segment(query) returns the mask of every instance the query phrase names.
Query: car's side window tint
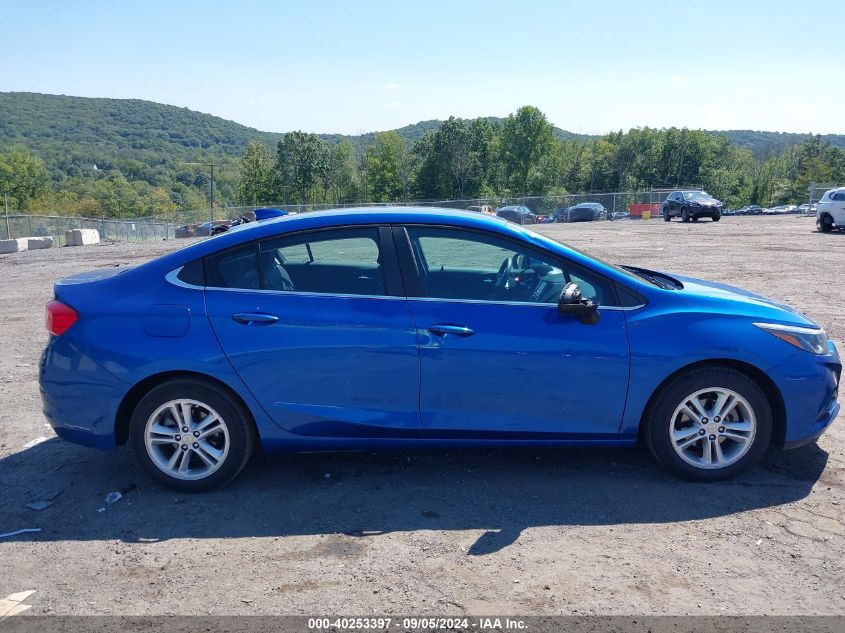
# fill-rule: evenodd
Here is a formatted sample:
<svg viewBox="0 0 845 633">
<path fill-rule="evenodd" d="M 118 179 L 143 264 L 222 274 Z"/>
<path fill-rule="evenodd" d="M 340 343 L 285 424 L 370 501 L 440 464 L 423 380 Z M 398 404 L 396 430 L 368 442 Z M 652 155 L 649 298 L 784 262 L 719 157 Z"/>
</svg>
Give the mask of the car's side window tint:
<svg viewBox="0 0 845 633">
<path fill-rule="evenodd" d="M 258 270 L 258 252 L 256 244 L 250 244 L 242 247 L 214 254 L 206 258 L 206 283 L 208 287 L 246 289 L 260 290 L 260 284 Z"/>
<path fill-rule="evenodd" d="M 322 230 L 267 240 L 261 243 L 260 268 L 264 288 L 268 290 L 334 294 L 367 295 L 386 295 L 385 278 L 379 244 L 378 228 Z"/>
<path fill-rule="evenodd" d="M 837 193 L 832 196 L 832 200 L 837 201 L 845 201 L 845 193 Z"/>
<path fill-rule="evenodd" d="M 421 278 L 422 296 L 429 298 L 501 302 L 556 304 L 564 286 L 571 281 L 580 285 L 583 298 L 593 299 L 600 305 L 617 305 L 615 294 L 609 281 L 588 269 L 561 261 L 553 256 L 509 240 L 492 235 L 456 229 L 425 227 L 408 227 L 408 234 Z"/>
</svg>

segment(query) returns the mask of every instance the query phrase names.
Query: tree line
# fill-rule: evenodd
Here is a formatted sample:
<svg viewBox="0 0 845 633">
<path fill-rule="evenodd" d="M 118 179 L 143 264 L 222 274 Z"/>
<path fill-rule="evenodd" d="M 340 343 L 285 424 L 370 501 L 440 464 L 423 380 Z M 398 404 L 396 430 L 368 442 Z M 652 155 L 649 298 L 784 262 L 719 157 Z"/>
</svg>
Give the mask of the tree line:
<svg viewBox="0 0 845 633">
<path fill-rule="evenodd" d="M 19 145 L 0 153 L 0 195 L 8 193 L 11 210 L 102 217 L 168 216 L 178 211 L 207 208 L 212 188 L 218 204 L 229 205 L 360 203 L 517 197 L 700 186 L 732 206 L 805 202 L 809 183 L 845 182 L 845 152 L 815 135 L 764 160 L 755 159 L 750 150 L 735 146 L 728 137 L 703 130 L 638 128 L 597 137 L 559 137 L 543 112 L 528 105 L 502 120 L 449 118 L 411 143 L 395 131 L 376 134 L 359 148 L 346 139 L 335 142 L 301 130 L 282 135 L 274 146 L 266 144 L 266 134 L 250 141 L 240 156 L 219 156 L 213 183 L 201 161 L 185 162 L 164 155 L 144 159 L 117 157 L 97 166 L 49 161 Z"/>
<path fill-rule="evenodd" d="M 749 150 L 736 147 L 727 137 L 700 130 L 637 128 L 592 139 L 556 139 L 553 127 L 539 109 L 526 105 L 500 123 L 484 118 L 465 120 L 452 117 L 411 145 L 394 131 L 380 133 L 359 157 L 348 142 L 330 145 L 316 135 L 297 131 L 284 135 L 274 151 L 260 141 L 251 142 L 239 162 L 238 199 L 253 205 L 281 201 L 293 203 L 393 202 L 557 195 L 592 192 L 631 191 L 699 185 L 732 206 L 805 202 L 809 183 L 845 182 L 845 152 L 815 135 L 767 160 L 756 160 Z"/>
</svg>

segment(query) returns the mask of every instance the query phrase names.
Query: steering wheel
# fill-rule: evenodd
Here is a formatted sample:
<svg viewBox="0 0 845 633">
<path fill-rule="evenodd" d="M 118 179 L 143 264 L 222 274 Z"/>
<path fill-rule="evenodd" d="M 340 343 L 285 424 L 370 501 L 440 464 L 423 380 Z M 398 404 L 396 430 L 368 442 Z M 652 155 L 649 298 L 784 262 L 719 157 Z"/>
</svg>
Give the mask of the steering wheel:
<svg viewBox="0 0 845 633">
<path fill-rule="evenodd" d="M 515 256 L 506 258 L 502 263 L 498 272 L 495 284 L 495 289 L 498 294 L 508 289 L 508 281 L 513 277 L 514 264 L 513 259 L 517 257 Z"/>
</svg>

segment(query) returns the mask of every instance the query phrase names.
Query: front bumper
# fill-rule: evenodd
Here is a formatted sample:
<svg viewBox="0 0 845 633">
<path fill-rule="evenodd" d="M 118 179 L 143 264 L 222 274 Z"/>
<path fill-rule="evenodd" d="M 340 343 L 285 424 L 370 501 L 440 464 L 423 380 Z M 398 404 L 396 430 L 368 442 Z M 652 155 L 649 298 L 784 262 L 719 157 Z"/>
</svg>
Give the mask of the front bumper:
<svg viewBox="0 0 845 633">
<path fill-rule="evenodd" d="M 815 355 L 802 351 L 798 352 L 788 360 L 769 372 L 781 392 L 783 398 L 786 417 L 783 441 L 783 448 L 795 448 L 813 442 L 824 433 L 839 413 L 838 393 L 842 367 L 836 348 L 831 341 L 829 345 L 829 353 L 825 355 Z"/>
</svg>

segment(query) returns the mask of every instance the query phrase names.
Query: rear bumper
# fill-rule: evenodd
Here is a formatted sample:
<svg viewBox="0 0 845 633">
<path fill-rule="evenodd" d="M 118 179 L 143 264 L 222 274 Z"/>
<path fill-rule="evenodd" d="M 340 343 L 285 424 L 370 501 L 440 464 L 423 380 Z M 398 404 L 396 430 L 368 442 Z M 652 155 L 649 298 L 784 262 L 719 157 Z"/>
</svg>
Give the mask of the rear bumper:
<svg viewBox="0 0 845 633">
<path fill-rule="evenodd" d="M 117 408 L 129 387 L 68 342 L 53 338 L 43 353 L 39 370 L 39 379 L 43 413 L 58 436 L 73 443 L 106 450 L 116 449 L 115 424 Z"/>
</svg>

